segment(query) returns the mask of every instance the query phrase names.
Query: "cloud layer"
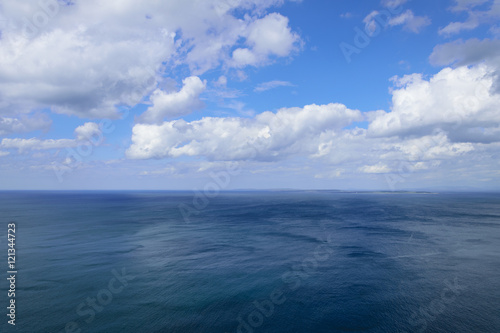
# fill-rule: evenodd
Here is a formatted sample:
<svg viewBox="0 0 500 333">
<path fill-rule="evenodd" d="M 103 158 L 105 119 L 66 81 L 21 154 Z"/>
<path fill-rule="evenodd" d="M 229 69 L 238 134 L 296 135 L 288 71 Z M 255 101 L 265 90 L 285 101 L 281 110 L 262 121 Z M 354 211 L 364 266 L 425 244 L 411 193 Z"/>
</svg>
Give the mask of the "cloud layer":
<svg viewBox="0 0 500 333">
<path fill-rule="evenodd" d="M 282 159 L 292 154 L 305 153 L 311 153 L 316 150 L 318 141 L 322 135 L 328 134 L 332 135 L 354 121 L 363 120 L 360 111 L 351 110 L 340 104 L 329 104 L 327 105 L 309 105 L 302 108 L 281 109 L 277 113 L 267 112 L 262 113 L 253 118 L 221 118 L 207 117 L 200 120 L 189 122 L 182 120 L 165 122 L 160 125 L 136 124 L 133 129 L 132 144 L 127 151 L 127 157 L 139 159 L 187 156 L 203 156 L 211 160 L 271 160 Z"/>
<path fill-rule="evenodd" d="M 120 105 L 135 105 L 152 92 L 158 103 L 162 104 L 169 92 L 162 91 L 157 85 L 164 72 L 180 66 L 187 66 L 195 76 L 220 66 L 228 68 L 232 67 L 259 66 L 267 64 L 277 57 L 287 57 L 300 46 L 300 37 L 289 28 L 287 18 L 277 13 L 261 14 L 269 7 L 282 4 L 281 0 L 233 0 L 229 1 L 209 0 L 205 1 L 187 0 L 155 1 L 101 1 L 93 0 L 64 2 L 53 0 L 42 2 L 32 0 L 23 2 L 7 2 L 2 5 L 2 14 L 6 19 L 0 27 L 2 34 L 0 41 L 0 116 L 23 112 L 28 113 L 35 109 L 50 108 L 53 112 L 87 118 L 118 118 L 116 107 Z M 154 106 L 151 114 L 183 113 L 172 107 Z M 250 12 L 243 18 L 235 17 L 234 11 L 239 8 Z"/>
<path fill-rule="evenodd" d="M 500 143 L 500 114 L 498 110 L 500 95 L 492 89 L 495 68 L 482 64 L 469 67 L 446 68 L 428 79 L 419 74 L 414 74 L 392 79 L 394 83 L 392 109 L 388 112 L 380 110 L 362 114 L 341 104 L 309 105 L 302 108 L 284 108 L 275 113 L 265 112 L 251 118 L 227 118 L 209 117 L 189 122 L 182 120 L 168 121 L 161 124 L 136 124 L 133 129 L 132 143 L 127 152 L 129 159 L 175 159 L 182 156 L 199 157 L 212 161 L 219 161 L 276 162 L 304 158 L 334 167 L 334 171 L 317 173 L 318 178 L 339 178 L 354 172 L 370 175 L 400 173 L 403 168 L 407 172 L 418 173 L 440 167 L 451 167 L 467 155 L 484 157 L 485 151 L 496 152 Z M 359 121 L 368 121 L 368 129 L 363 129 L 356 126 Z"/>
</svg>

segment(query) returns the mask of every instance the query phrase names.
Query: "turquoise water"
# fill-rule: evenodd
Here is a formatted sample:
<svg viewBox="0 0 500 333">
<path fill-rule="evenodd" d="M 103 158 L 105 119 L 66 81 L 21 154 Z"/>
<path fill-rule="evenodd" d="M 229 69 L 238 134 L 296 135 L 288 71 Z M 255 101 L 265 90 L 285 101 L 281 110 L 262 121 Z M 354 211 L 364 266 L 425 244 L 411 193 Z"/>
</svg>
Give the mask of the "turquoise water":
<svg viewBox="0 0 500 333">
<path fill-rule="evenodd" d="M 208 199 L 196 209 L 192 194 L 187 192 L 0 192 L 0 220 L 5 233 L 9 222 L 16 222 L 16 326 L 7 324 L 8 284 L 4 277 L 0 285 L 0 300 L 5 308 L 0 332 L 358 332 L 500 332 L 500 194 L 405 194 L 343 193 L 323 191 L 297 192 L 227 192 Z M 5 253 L 3 275 L 7 277 L 7 237 L 2 237 L 0 245 Z M 190 218 L 178 208 L 190 209 Z"/>
</svg>

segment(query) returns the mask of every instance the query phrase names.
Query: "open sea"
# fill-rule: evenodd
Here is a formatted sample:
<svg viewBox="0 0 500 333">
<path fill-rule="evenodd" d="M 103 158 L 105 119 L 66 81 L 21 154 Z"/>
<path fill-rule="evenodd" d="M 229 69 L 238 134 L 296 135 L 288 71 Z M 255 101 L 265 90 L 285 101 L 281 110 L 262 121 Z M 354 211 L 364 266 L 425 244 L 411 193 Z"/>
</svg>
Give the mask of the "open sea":
<svg viewBox="0 0 500 333">
<path fill-rule="evenodd" d="M 190 192 L 34 192 L 0 192 L 1 260 L 0 300 L 2 310 L 0 332 L 67 332 L 138 333 L 161 332 L 208 332 L 212 333 L 297 332 L 500 332 L 500 193 L 353 193 L 330 191 L 223 192 L 205 198 Z M 15 286 L 15 326 L 8 323 L 9 289 L 7 258 L 7 226 L 15 222 L 16 277 Z"/>
</svg>

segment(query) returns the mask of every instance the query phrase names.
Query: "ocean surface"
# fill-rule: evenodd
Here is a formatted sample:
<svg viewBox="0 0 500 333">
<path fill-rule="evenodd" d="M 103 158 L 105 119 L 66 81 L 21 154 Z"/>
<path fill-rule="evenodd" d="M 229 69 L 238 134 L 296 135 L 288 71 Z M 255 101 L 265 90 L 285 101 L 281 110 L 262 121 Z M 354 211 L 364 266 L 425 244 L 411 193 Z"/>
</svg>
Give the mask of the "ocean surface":
<svg viewBox="0 0 500 333">
<path fill-rule="evenodd" d="M 3 229 L 0 298 L 3 310 L 0 332 L 100 332 L 104 333 L 191 332 L 452 332 L 500 332 L 500 194 L 444 193 L 349 193 L 330 191 L 268 191 L 264 192 L 225 192 L 206 197 L 187 192 L 0 192 L 0 224 Z M 16 326 L 8 325 L 7 226 L 11 221 L 16 223 Z"/>
</svg>

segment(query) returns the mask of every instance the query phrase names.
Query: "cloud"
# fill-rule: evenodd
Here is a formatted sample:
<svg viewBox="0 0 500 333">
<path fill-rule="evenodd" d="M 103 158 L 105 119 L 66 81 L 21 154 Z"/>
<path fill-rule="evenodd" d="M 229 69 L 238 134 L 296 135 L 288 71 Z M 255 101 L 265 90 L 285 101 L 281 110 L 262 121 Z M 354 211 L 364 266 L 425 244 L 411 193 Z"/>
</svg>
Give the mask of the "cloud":
<svg viewBox="0 0 500 333">
<path fill-rule="evenodd" d="M 464 30 L 472 30 L 483 24 L 496 23 L 500 17 L 500 0 L 455 0 L 455 5 L 450 8 L 451 11 L 460 13 L 461 12 L 467 12 L 468 16 L 467 20 L 460 22 L 452 22 L 439 30 L 439 34 L 447 36 L 459 33 Z M 491 4 L 488 9 L 485 10 L 477 9 L 477 7 L 485 4 Z"/>
<path fill-rule="evenodd" d="M 167 159 L 174 160 L 181 157 L 196 157 L 207 163 L 217 163 L 221 161 L 239 161 L 248 165 L 254 170 L 267 170 L 264 163 L 273 162 L 273 166 L 290 168 L 297 161 L 296 167 L 306 168 L 318 178 L 348 179 L 361 173 L 370 177 L 380 175 L 401 177 L 403 171 L 417 176 L 460 167 L 468 169 L 467 160 L 473 170 L 482 170 L 488 174 L 492 172 L 492 160 L 486 156 L 495 156 L 500 150 L 500 116 L 496 110 L 500 102 L 500 96 L 491 91 L 493 80 L 491 74 L 495 69 L 483 64 L 470 67 L 446 68 L 428 79 L 419 73 L 394 79 L 393 105 L 389 113 L 382 110 L 362 114 L 341 104 L 309 105 L 302 108 L 284 108 L 275 113 L 265 112 L 250 118 L 231 117 L 227 118 L 208 117 L 190 122 L 182 120 L 168 121 L 161 124 L 136 124 L 133 129 L 132 142 L 126 153 L 128 159 Z M 368 129 L 353 127 L 353 123 L 364 120 L 369 122 Z M 481 165 L 471 165 L 481 160 Z"/>
<path fill-rule="evenodd" d="M 365 31 L 369 32 L 373 35 L 379 28 L 380 30 L 380 25 L 392 27 L 397 26 L 403 26 L 403 29 L 414 33 L 418 33 L 425 27 L 431 24 L 431 20 L 427 17 L 417 16 L 414 15 L 413 11 L 407 10 L 401 14 L 394 17 L 392 13 L 387 10 L 379 11 L 375 10 L 370 13 L 363 19 L 363 23 L 365 23 Z"/>
<path fill-rule="evenodd" d="M 478 27 L 480 23 L 474 18 L 472 18 L 465 22 L 454 22 L 450 23 L 445 27 L 439 30 L 439 34 L 442 35 L 450 35 L 457 34 L 464 30 L 472 30 Z"/>
<path fill-rule="evenodd" d="M 293 84 L 287 81 L 283 81 L 276 80 L 272 81 L 264 82 L 256 86 L 254 90 L 256 92 L 262 92 L 273 89 L 278 87 L 293 86 L 295 86 Z"/>
<path fill-rule="evenodd" d="M 9 24 L 0 27 L 2 34 L 0 41 L 0 114 L 6 116 L 13 111 L 28 113 L 35 109 L 50 108 L 53 112 L 87 118 L 118 118 L 117 106 L 123 105 L 134 106 L 158 87 L 158 83 L 174 69 L 181 66 L 188 68 L 191 75 L 199 75 L 213 68 L 236 66 L 240 68 L 265 65 L 273 58 L 289 56 L 297 47 L 300 37 L 289 28 L 287 18 L 277 13 L 263 15 L 268 8 L 283 4 L 284 0 L 208 0 L 204 1 L 188 0 L 176 0 L 164 1 L 146 0 L 141 2 L 112 0 L 104 2 L 95 0 L 74 1 L 69 5 L 54 0 L 48 16 L 37 0 L 2 3 L 1 15 L 10 19 Z M 30 20 L 43 14 L 48 17 L 45 23 L 37 26 Z M 238 18 L 236 9 L 246 12 L 244 18 Z M 246 57 L 245 52 L 250 52 L 255 58 Z M 232 58 L 240 52 L 240 57 Z"/>
<path fill-rule="evenodd" d="M 391 169 L 386 165 L 382 163 L 379 163 L 375 165 L 365 166 L 359 168 L 359 172 L 360 171 L 364 173 L 374 174 L 387 173 L 391 172 Z"/>
<path fill-rule="evenodd" d="M 244 67 L 249 65 L 256 66 L 268 63 L 272 57 L 284 57 L 290 55 L 293 51 L 298 50 L 301 40 L 298 34 L 294 33 L 288 25 L 289 19 L 277 13 L 271 13 L 260 19 L 254 21 L 249 24 L 245 35 L 247 47 L 239 48 L 235 49 L 232 54 L 232 61 L 231 66 L 239 68 Z"/>
<path fill-rule="evenodd" d="M 411 161 L 428 161 L 439 160 L 461 156 L 474 150 L 473 144 L 469 142 L 451 142 L 446 133 L 442 131 L 438 131 L 433 134 L 423 136 L 416 138 L 411 138 L 395 143 L 394 148 Z M 421 169 L 425 168 L 425 164 L 421 162 L 417 168 Z"/>
<path fill-rule="evenodd" d="M 302 108 L 281 109 L 277 113 L 267 112 L 262 113 L 253 118 L 221 118 L 207 117 L 200 120 L 189 122 L 182 120 L 171 121 L 158 125 L 136 124 L 133 129 L 132 144 L 127 151 L 127 157 L 134 159 L 165 158 L 173 158 L 183 156 L 202 156 L 210 160 L 279 160 L 291 155 L 299 153 L 314 153 L 317 149 L 317 141 L 325 133 L 335 133 L 354 121 L 362 120 L 361 112 L 355 110 L 351 110 L 340 104 L 330 104 L 326 105 L 309 105 Z"/>
<path fill-rule="evenodd" d="M 97 135 L 101 135 L 101 131 L 98 124 L 92 122 L 88 122 L 76 128 L 74 132 L 77 140 L 83 141 L 84 140 L 88 140 Z"/>
<path fill-rule="evenodd" d="M 414 33 L 418 33 L 425 27 L 431 24 L 431 20 L 427 17 L 417 16 L 414 15 L 413 11 L 407 10 L 399 16 L 394 17 L 389 20 L 389 26 L 396 26 L 403 25 L 403 29 Z"/>
<path fill-rule="evenodd" d="M 478 6 L 491 1 L 492 0 L 454 0 L 454 4 L 450 9 L 453 11 L 463 11 L 470 10 Z"/>
<path fill-rule="evenodd" d="M 394 81 L 396 87 L 392 92 L 392 111 L 387 113 L 377 113 L 367 129 L 370 136 L 398 136 L 403 137 L 428 135 L 439 129 L 447 132 L 452 140 L 461 141 L 467 136 L 469 141 L 483 142 L 488 141 L 500 141 L 500 137 L 492 135 L 500 125 L 500 114 L 497 109 L 500 104 L 500 95 L 492 90 L 496 69 L 486 65 L 478 65 L 471 67 L 445 68 L 428 80 L 424 79 L 422 75 L 418 74 L 407 75 Z M 473 140 L 471 136 L 476 136 Z"/>
<path fill-rule="evenodd" d="M 166 167 L 158 170 L 148 171 L 144 171 L 139 174 L 145 176 L 150 175 L 173 175 L 177 173 L 177 169 L 173 166 L 168 166 Z"/>
<path fill-rule="evenodd" d="M 399 7 L 400 6 L 406 3 L 409 0 L 382 0 L 381 3 L 384 7 L 393 8 Z"/>
<path fill-rule="evenodd" d="M 494 78 L 494 82 L 491 88 L 495 93 L 500 93 L 500 40 L 496 39 L 487 39 L 481 40 L 474 38 L 466 41 L 458 40 L 436 46 L 429 58 L 430 64 L 437 66 L 444 66 L 450 65 L 454 67 L 475 65 L 482 63 L 487 65 L 492 68 L 490 75 Z"/>
<path fill-rule="evenodd" d="M 214 84 L 219 87 L 226 87 L 227 83 L 227 77 L 225 75 L 221 75 Z"/>
<path fill-rule="evenodd" d="M 52 123 L 48 116 L 44 114 L 37 114 L 30 116 L 22 115 L 16 118 L 4 117 L 0 117 L 0 136 L 6 136 L 15 133 L 25 133 L 37 130 L 48 130 Z"/>
<path fill-rule="evenodd" d="M 492 64 L 499 64 L 500 56 L 500 40 L 496 39 L 492 40 L 488 39 L 481 40 L 474 38 L 466 41 L 458 40 L 448 43 L 437 45 L 428 59 L 432 65 L 441 66 L 451 65 L 458 66 L 465 66 L 479 63 L 483 61 L 486 61 Z"/>
<path fill-rule="evenodd" d="M 7 149 L 18 149 L 20 153 L 29 150 L 36 150 L 57 149 L 70 147 L 74 147 L 78 144 L 76 140 L 70 139 L 58 139 L 56 140 L 52 139 L 42 140 L 35 138 L 26 139 L 14 138 L 16 139 L 3 138 L 0 144 L 0 147 Z"/>
<path fill-rule="evenodd" d="M 76 139 L 49 139 L 43 140 L 36 138 L 25 139 L 17 138 L 4 138 L 0 143 L 0 148 L 5 149 L 16 149 L 21 153 L 33 150 L 41 150 L 58 149 L 76 147 L 89 141 L 93 143 L 96 138 L 102 141 L 102 133 L 97 123 L 88 122 L 83 125 L 76 128 L 74 132 Z"/>
<path fill-rule="evenodd" d="M 376 31 L 377 31 L 379 22 L 375 21 L 376 17 L 380 15 L 379 11 L 373 10 L 375 11 L 370 12 L 363 20 L 363 23 L 365 23 L 365 31 L 373 33 Z"/>
<path fill-rule="evenodd" d="M 172 118 L 187 115 L 195 110 L 203 108 L 205 104 L 199 99 L 200 94 L 204 92 L 206 88 L 206 81 L 202 81 L 199 77 L 194 76 L 183 79 L 183 86 L 180 91 L 168 93 L 160 89 L 155 90 L 150 97 L 150 100 L 152 104 L 138 119 L 139 122 L 150 123 L 155 123 L 160 122 L 166 118 Z"/>
</svg>

